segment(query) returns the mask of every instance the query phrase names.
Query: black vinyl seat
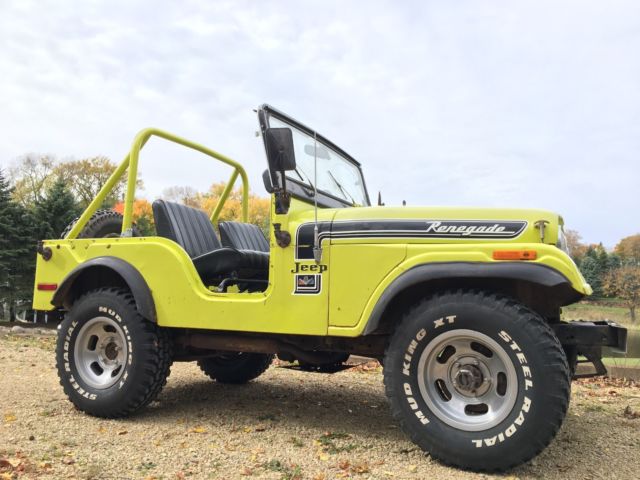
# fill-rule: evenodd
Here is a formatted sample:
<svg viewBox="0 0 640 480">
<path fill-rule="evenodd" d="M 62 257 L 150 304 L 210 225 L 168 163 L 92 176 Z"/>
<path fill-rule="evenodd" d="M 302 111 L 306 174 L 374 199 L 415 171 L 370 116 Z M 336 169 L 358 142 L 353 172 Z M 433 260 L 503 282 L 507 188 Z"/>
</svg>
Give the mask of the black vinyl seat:
<svg viewBox="0 0 640 480">
<path fill-rule="evenodd" d="M 269 244 L 262 231 L 257 225 L 230 221 L 219 223 L 220 238 L 223 246 L 230 247 L 242 250 L 251 250 L 268 253 L 270 251 Z"/>
<path fill-rule="evenodd" d="M 250 279 L 264 279 L 268 278 L 269 257 L 268 253 L 260 251 L 223 247 L 207 215 L 202 210 L 163 200 L 155 200 L 152 205 L 157 234 L 176 242 L 187 252 L 204 283 L 210 285 L 231 277 Z"/>
</svg>

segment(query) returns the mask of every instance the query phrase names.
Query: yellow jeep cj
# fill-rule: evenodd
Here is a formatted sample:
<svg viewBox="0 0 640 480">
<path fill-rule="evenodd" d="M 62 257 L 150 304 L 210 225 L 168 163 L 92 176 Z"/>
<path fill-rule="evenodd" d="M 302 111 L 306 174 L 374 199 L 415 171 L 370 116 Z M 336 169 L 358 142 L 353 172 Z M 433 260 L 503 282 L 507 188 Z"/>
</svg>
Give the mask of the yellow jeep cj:
<svg viewBox="0 0 640 480">
<path fill-rule="evenodd" d="M 567 253 L 561 216 L 544 210 L 371 206 L 360 164 L 328 139 L 266 104 L 257 110 L 268 166 L 262 177 L 272 200 L 268 240 L 257 226 L 247 223 L 249 181 L 242 165 L 212 150 L 153 128 L 138 133 L 128 155 L 84 213 L 67 230 L 62 238 L 39 243 L 33 308 L 61 318 L 56 353 L 57 367 L 64 392 L 79 409 L 94 416 L 112 418 L 130 415 L 154 400 L 164 385 L 173 361 L 196 361 L 205 374 L 218 382 L 245 383 L 265 372 L 275 355 L 308 370 L 332 373 L 346 367 L 349 354 L 375 358 L 383 364 L 385 388 L 392 414 L 413 442 L 444 463 L 477 470 L 504 470 L 529 460 L 549 444 L 566 416 L 572 377 L 605 374 L 601 358 L 602 346 L 625 350 L 627 330 L 609 322 L 561 322 L 561 307 L 578 301 L 592 291 Z M 157 236 L 140 237 L 131 219 L 140 150 L 150 137 L 159 137 L 198 151 L 230 166 L 234 170 L 217 206 L 210 213 L 161 199 L 152 203 Z M 242 183 L 242 222 L 218 222 L 219 215 L 239 176 Z M 128 180 L 123 215 L 98 209 L 124 174 Z"/>
</svg>

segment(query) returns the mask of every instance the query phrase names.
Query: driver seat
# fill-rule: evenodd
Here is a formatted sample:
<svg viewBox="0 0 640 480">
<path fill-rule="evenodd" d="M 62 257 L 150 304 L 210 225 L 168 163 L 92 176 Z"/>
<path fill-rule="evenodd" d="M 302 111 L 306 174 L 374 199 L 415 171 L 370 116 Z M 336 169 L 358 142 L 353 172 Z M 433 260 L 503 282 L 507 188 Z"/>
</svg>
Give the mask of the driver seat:
<svg viewBox="0 0 640 480">
<path fill-rule="evenodd" d="M 157 234 L 162 237 L 167 238 L 177 243 L 186 251 L 205 285 L 217 285 L 223 280 L 231 278 L 251 279 L 256 278 L 264 279 L 268 278 L 269 258 L 269 253 L 254 250 L 223 247 L 218 238 L 211 222 L 203 211 L 192 207 L 162 200 L 155 200 L 152 205 Z"/>
</svg>

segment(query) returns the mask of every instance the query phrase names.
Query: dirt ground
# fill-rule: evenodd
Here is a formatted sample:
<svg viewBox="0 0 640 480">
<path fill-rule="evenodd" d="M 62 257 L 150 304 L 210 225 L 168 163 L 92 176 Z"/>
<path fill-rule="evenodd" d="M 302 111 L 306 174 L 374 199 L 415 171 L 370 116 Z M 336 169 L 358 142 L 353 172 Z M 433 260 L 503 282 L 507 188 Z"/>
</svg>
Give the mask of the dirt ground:
<svg viewBox="0 0 640 480">
<path fill-rule="evenodd" d="M 449 468 L 434 461 L 411 444 L 392 421 L 382 387 L 381 369 L 374 364 L 330 375 L 300 372 L 273 366 L 261 378 L 244 386 L 224 386 L 208 380 L 194 364 L 175 364 L 167 385 L 156 402 L 135 417 L 118 421 L 93 418 L 76 411 L 63 394 L 54 369 L 53 337 L 18 336 L 0 332 L 0 478 L 128 478 L 165 479 L 201 478 L 230 479 L 329 479 L 338 478 L 379 479 L 456 478 L 635 479 L 640 478 L 640 387 L 627 382 L 598 380 L 574 383 L 571 408 L 561 432 L 549 448 L 531 462 L 504 475 L 481 475 Z"/>
</svg>

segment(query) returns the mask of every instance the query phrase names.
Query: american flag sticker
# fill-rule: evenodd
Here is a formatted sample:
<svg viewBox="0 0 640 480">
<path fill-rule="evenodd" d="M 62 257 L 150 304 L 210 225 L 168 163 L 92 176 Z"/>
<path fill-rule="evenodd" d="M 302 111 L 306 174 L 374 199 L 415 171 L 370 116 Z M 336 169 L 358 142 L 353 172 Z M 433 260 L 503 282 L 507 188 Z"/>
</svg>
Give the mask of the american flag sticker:
<svg viewBox="0 0 640 480">
<path fill-rule="evenodd" d="M 318 294 L 321 292 L 322 276 L 319 274 L 296 274 L 294 277 L 295 283 L 294 294 Z"/>
</svg>

